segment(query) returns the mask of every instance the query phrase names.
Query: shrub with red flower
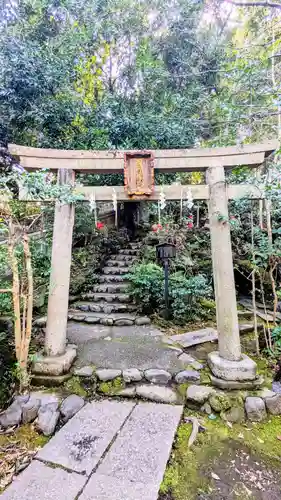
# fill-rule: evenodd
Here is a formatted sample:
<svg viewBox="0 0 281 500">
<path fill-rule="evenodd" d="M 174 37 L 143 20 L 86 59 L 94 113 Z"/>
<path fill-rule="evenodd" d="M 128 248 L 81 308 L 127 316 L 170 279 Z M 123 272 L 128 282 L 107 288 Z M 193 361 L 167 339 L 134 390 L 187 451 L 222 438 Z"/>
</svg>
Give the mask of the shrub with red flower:
<svg viewBox="0 0 281 500">
<path fill-rule="evenodd" d="M 158 232 L 158 231 L 163 229 L 163 226 L 160 224 L 155 224 L 153 225 L 152 226 L 152 231 L 154 232 Z"/>
<path fill-rule="evenodd" d="M 100 230 L 104 228 L 104 223 L 100 222 L 97 222 L 96 227 L 99 231 Z"/>
<path fill-rule="evenodd" d="M 190 229 L 194 228 L 193 227 L 193 222 L 188 222 L 187 224 L 187 228 Z"/>
</svg>

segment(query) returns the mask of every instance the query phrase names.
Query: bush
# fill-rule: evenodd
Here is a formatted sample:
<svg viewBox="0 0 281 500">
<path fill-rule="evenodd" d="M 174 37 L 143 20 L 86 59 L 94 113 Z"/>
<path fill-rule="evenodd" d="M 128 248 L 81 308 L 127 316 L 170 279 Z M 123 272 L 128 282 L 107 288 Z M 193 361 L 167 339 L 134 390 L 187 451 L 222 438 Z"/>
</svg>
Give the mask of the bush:
<svg viewBox="0 0 281 500">
<path fill-rule="evenodd" d="M 130 287 L 130 292 L 135 301 L 143 312 L 148 314 L 158 309 L 163 303 L 164 288 L 163 269 L 156 264 L 152 263 L 146 264 L 139 264 L 133 267 L 132 271 L 129 273 L 128 277 L 131 282 Z"/>
<path fill-rule="evenodd" d="M 15 380 L 14 371 L 15 362 L 14 349 L 12 341 L 13 335 L 13 330 L 12 323 L 8 320 L 0 319 L 0 407 L 1 409 L 11 396 L 13 392 Z"/>
<path fill-rule="evenodd" d="M 203 275 L 187 277 L 183 272 L 177 272 L 170 275 L 169 284 L 169 299 L 170 313 L 173 320 L 178 323 L 183 323 L 197 318 L 203 315 L 203 309 L 200 303 L 201 297 L 210 297 L 212 289 Z M 134 267 L 128 277 L 130 281 L 130 292 L 135 302 L 143 313 L 149 314 L 155 312 L 159 312 L 164 306 L 164 276 L 163 269 L 155 263 L 142 263 L 135 266 Z"/>
<path fill-rule="evenodd" d="M 206 279 L 203 275 L 199 275 L 190 277 L 186 277 L 183 273 L 178 272 L 171 275 L 170 282 L 170 306 L 173 319 L 177 322 L 190 321 L 202 317 L 203 313 L 203 309 L 200 303 L 200 299 L 208 297 L 211 295 L 212 290 Z"/>
</svg>

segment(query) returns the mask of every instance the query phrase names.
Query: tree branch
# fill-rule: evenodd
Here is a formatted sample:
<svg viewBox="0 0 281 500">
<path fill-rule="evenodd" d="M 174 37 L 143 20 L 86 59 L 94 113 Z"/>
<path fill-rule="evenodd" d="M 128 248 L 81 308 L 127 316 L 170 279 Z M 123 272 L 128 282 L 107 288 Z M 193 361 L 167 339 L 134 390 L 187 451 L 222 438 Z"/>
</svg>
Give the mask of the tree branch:
<svg viewBox="0 0 281 500">
<path fill-rule="evenodd" d="M 264 1 L 256 1 L 258 2 L 253 1 L 247 2 L 248 1 L 242 2 L 244 1 L 228 0 L 222 0 L 233 5 L 241 7 L 250 7 L 254 6 L 261 7 L 267 7 L 281 9 L 281 4 L 272 2 Z"/>
</svg>

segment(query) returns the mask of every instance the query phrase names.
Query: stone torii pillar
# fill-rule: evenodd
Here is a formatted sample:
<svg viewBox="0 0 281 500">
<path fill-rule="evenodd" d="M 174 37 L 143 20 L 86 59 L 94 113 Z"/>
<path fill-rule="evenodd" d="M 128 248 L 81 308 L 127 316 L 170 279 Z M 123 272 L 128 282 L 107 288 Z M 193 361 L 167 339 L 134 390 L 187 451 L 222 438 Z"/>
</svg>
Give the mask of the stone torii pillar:
<svg viewBox="0 0 281 500">
<path fill-rule="evenodd" d="M 70 345 L 66 346 L 66 334 L 68 314 L 68 308 L 70 277 L 71 260 L 72 250 L 72 240 L 74 220 L 74 204 L 63 204 L 56 202 L 53 232 L 53 237 L 51 267 L 48 304 L 47 323 L 45 342 L 45 356 L 37 356 L 33 366 L 33 373 L 44 375 L 48 375 L 57 376 L 67 372 L 76 356 L 76 346 Z M 74 181 L 74 170 L 60 169 L 58 172 L 58 185 L 69 184 L 73 185 Z"/>
<path fill-rule="evenodd" d="M 209 365 L 215 377 L 219 379 L 244 381 L 249 380 L 254 380 L 256 377 L 256 363 L 247 356 L 241 353 L 239 329 L 232 255 L 230 230 L 228 217 L 228 204 L 227 187 L 225 181 L 225 174 L 223 166 L 214 166 L 207 169 L 207 181 L 209 185 L 209 213 L 213 270 L 216 306 L 219 352 L 210 353 L 208 360 Z"/>
</svg>

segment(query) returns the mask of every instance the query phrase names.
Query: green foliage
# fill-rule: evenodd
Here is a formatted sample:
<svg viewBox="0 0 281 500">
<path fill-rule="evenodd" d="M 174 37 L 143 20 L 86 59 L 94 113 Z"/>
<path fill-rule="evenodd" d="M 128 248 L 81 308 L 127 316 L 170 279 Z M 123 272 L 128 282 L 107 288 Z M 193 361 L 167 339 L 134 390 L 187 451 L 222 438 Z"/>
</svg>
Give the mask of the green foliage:
<svg viewBox="0 0 281 500">
<path fill-rule="evenodd" d="M 183 320 L 188 321 L 202 317 L 204 311 L 202 307 L 199 299 L 203 297 L 209 297 L 211 294 L 211 288 L 205 277 L 201 275 L 193 276 L 188 278 L 180 272 L 178 272 L 171 275 L 170 282 L 171 311 L 174 321 L 181 323 Z"/>
<path fill-rule="evenodd" d="M 98 230 L 94 227 L 93 220 L 88 211 L 87 218 L 78 217 L 77 226 L 75 222 L 74 241 L 74 246 L 72 254 L 71 279 L 70 284 L 70 293 L 74 295 L 79 293 L 88 291 L 96 281 L 96 274 L 100 269 L 104 262 L 107 256 L 113 253 L 117 253 L 120 248 L 124 247 L 127 240 L 126 236 L 122 231 L 118 231 L 114 228 L 110 229 Z M 89 226 L 83 234 L 83 229 L 84 225 Z M 86 215 L 83 210 L 84 217 Z M 80 246 L 84 244 L 86 246 Z"/>
<path fill-rule="evenodd" d="M 13 342 L 12 341 L 13 337 L 11 329 L 9 324 L 0 318 L 0 409 L 12 394 L 14 387 L 15 383 L 14 370 L 15 362 Z"/>
<path fill-rule="evenodd" d="M 205 277 L 200 275 L 188 277 L 181 272 L 171 273 L 169 280 L 169 302 L 171 315 L 175 323 L 180 323 L 200 317 L 203 310 L 200 304 L 200 297 L 209 297 L 211 290 Z M 141 264 L 135 266 L 128 276 L 131 283 L 130 288 L 130 292 L 136 303 L 144 313 L 159 312 L 164 306 L 164 276 L 163 269 L 155 263 Z"/>
<path fill-rule="evenodd" d="M 136 265 L 128 275 L 131 283 L 130 287 L 130 291 L 136 303 L 140 306 L 144 313 L 148 313 L 156 310 L 163 304 L 164 286 L 163 269 L 156 264 L 152 263 L 142 264 Z"/>
</svg>

